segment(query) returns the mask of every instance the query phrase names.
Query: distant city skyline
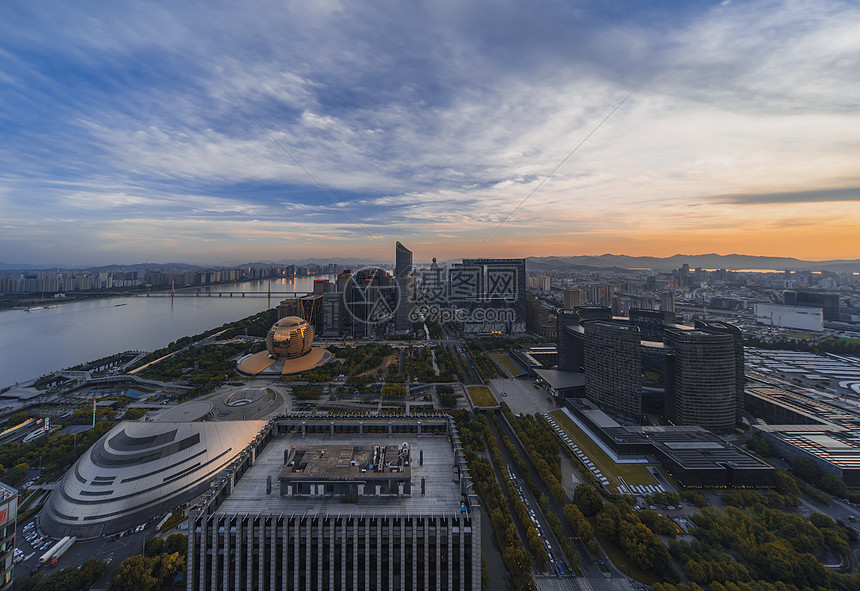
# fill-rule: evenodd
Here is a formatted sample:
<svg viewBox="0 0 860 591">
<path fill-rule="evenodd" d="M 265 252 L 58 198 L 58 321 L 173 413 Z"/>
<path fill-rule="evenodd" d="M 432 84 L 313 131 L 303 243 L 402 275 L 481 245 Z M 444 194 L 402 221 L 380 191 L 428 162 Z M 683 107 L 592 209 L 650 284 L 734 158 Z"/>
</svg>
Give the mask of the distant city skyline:
<svg viewBox="0 0 860 591">
<path fill-rule="evenodd" d="M 634 256 L 708 252 L 793 257 L 810 260 L 860 258 L 860 134 L 859 6 L 841 1 L 763 1 L 672 3 L 440 2 L 424 5 L 344 4 L 335 1 L 318 3 L 190 6 L 88 3 L 3 4 L 0 8 L 0 262 L 76 267 L 176 260 L 205 265 L 347 256 L 393 262 L 396 239 L 415 253 L 415 260 L 623 253 Z"/>
</svg>

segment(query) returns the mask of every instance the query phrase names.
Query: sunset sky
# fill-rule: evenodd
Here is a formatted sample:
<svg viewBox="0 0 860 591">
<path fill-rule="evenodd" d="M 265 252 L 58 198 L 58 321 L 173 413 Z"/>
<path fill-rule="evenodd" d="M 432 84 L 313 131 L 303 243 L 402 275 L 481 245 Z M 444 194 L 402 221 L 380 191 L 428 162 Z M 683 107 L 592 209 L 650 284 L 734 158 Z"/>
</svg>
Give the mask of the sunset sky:
<svg viewBox="0 0 860 591">
<path fill-rule="evenodd" d="M 860 258 L 860 6 L 854 1 L 725 2 L 450 0 L 426 2 L 5 2 L 0 12 L 0 262 L 66 266 L 175 261 L 210 265 L 329 256 L 393 260 L 395 239 L 410 247 L 418 260 L 487 256 L 617 254 L 661 256 L 717 252 L 819 259 Z"/>
</svg>

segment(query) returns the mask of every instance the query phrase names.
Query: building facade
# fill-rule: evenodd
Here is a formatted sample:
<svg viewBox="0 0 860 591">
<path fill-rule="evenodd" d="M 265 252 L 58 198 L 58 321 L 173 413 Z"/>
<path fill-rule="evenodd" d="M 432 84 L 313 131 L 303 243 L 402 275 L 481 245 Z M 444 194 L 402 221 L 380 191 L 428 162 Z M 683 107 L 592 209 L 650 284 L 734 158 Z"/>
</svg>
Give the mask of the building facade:
<svg viewBox="0 0 860 591">
<path fill-rule="evenodd" d="M 0 591 L 5 591 L 11 588 L 14 563 L 15 538 L 18 501 L 18 491 L 10 486 L 0 483 Z"/>
<path fill-rule="evenodd" d="M 665 332 L 666 343 L 675 351 L 674 357 L 670 357 L 667 381 L 672 383 L 673 395 L 667 397 L 667 416 L 676 424 L 700 426 L 710 430 L 727 431 L 734 428 L 737 410 L 735 345 L 731 334 L 708 332 L 701 330 L 683 330 L 667 328 Z"/>
<path fill-rule="evenodd" d="M 190 511 L 187 589 L 261 589 L 428 590 L 435 589 L 479 591 L 481 568 L 481 513 L 453 420 L 446 415 L 383 417 L 352 416 L 324 417 L 293 415 L 271 420 L 268 434 L 251 444 Z"/>
<path fill-rule="evenodd" d="M 840 317 L 839 305 L 840 307 L 839 294 L 814 291 L 797 290 L 784 292 L 784 301 L 786 305 L 791 306 L 809 307 L 822 309 L 823 319 L 829 321 L 838 321 Z"/>
<path fill-rule="evenodd" d="M 398 241 L 396 244 L 396 249 L 395 270 L 394 277 L 398 287 L 398 299 L 397 308 L 395 312 L 395 330 L 399 333 L 404 333 L 410 330 L 412 323 L 410 319 L 411 304 L 409 296 L 412 290 L 411 284 L 413 269 L 413 253 Z"/>
<path fill-rule="evenodd" d="M 448 297 L 451 306 L 462 310 L 462 324 L 465 334 L 520 334 L 525 331 L 526 317 L 526 276 L 525 259 L 463 259 L 462 263 L 453 265 L 449 270 Z"/>
<path fill-rule="evenodd" d="M 638 420 L 642 415 L 641 387 L 640 330 L 632 325 L 616 324 L 600 321 L 593 321 L 586 324 L 584 345 L 585 393 L 587 398 L 600 406 L 623 414 Z"/>
<path fill-rule="evenodd" d="M 578 288 L 564 288 L 564 298 L 563 303 L 565 309 L 572 309 L 581 305 L 582 303 L 582 291 Z"/>
</svg>

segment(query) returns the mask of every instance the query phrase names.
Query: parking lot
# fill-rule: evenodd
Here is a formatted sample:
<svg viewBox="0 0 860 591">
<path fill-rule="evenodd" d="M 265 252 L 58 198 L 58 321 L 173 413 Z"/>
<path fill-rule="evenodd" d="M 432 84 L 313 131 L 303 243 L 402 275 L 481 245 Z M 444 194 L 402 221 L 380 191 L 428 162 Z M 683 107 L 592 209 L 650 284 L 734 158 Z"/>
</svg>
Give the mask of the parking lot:
<svg viewBox="0 0 860 591">
<path fill-rule="evenodd" d="M 17 550 L 15 554 L 15 575 L 30 575 L 38 571 L 47 575 L 71 565 L 78 566 L 91 557 L 98 557 L 108 562 L 108 569 L 97 586 L 106 586 L 118 564 L 127 557 L 142 553 L 146 541 L 157 534 L 155 527 L 159 516 L 150 521 L 110 537 L 74 543 L 55 565 L 39 565 L 39 560 L 58 540 L 44 535 L 39 531 L 34 519 L 20 526 L 16 535 Z"/>
</svg>

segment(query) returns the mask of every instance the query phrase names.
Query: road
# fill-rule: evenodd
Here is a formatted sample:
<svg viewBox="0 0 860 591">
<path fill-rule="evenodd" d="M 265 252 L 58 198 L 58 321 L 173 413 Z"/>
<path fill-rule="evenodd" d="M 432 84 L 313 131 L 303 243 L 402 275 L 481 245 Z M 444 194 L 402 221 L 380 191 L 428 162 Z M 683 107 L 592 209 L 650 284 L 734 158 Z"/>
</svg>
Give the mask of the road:
<svg viewBox="0 0 860 591">
<path fill-rule="evenodd" d="M 633 588 L 628 577 L 616 569 L 610 563 L 611 574 L 604 574 L 592 561 L 582 540 L 574 537 L 574 532 L 562 517 L 562 536 L 573 539 L 582 559 L 580 566 L 584 577 L 563 577 L 558 584 L 549 581 L 560 581 L 556 577 L 536 576 L 538 587 L 543 588 L 541 581 L 553 589 L 593 589 L 599 591 L 615 591 Z M 556 502 L 550 492 L 533 467 L 523 446 L 501 413 L 496 414 L 501 417 L 501 432 L 491 420 L 491 429 L 501 443 L 502 432 L 513 442 L 521 456 L 525 459 L 529 469 L 529 474 L 539 489 L 550 501 L 550 507 L 559 517 L 563 516 L 563 503 Z M 563 558 L 564 554 L 560 542 L 553 533 L 537 501 L 526 486 L 523 486 L 524 496 L 527 495 L 528 505 L 534 510 L 544 532 L 550 542 L 554 556 Z M 518 479 L 522 477 L 503 445 L 500 449 L 504 462 L 509 462 Z M 568 584 L 560 584 L 567 580 Z"/>
</svg>

